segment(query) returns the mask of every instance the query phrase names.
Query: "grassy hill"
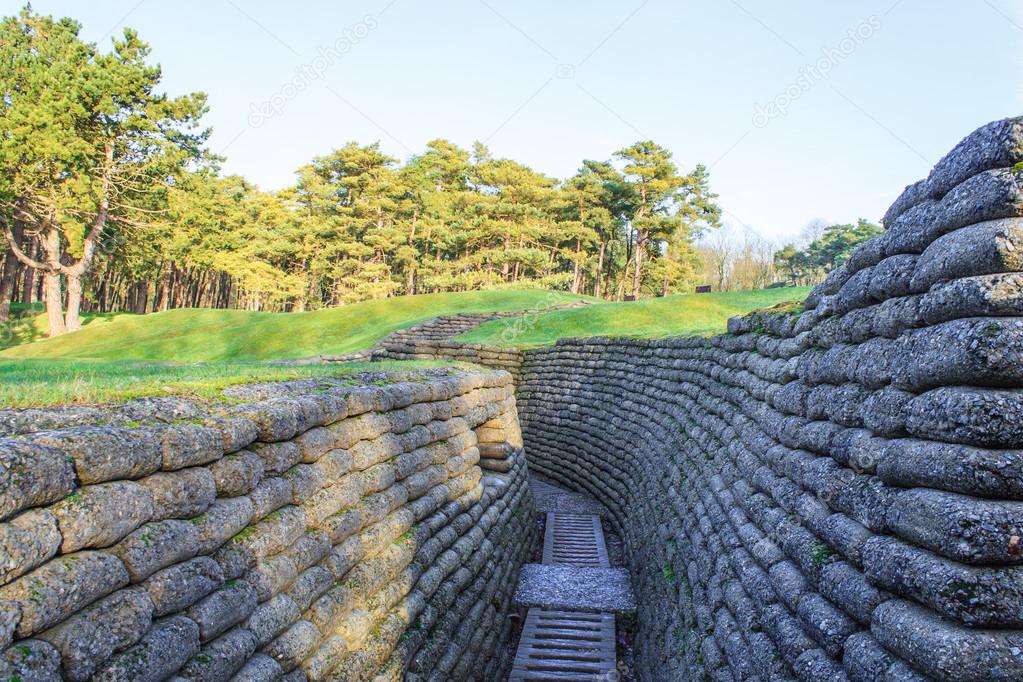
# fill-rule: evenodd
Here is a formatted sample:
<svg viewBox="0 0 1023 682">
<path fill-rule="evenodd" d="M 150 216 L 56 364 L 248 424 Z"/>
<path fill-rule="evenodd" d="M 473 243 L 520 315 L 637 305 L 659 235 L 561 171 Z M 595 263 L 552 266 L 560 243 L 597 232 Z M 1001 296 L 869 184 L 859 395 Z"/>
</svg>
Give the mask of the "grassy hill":
<svg viewBox="0 0 1023 682">
<path fill-rule="evenodd" d="M 127 360 L 185 362 L 256 361 L 309 357 L 320 354 L 342 354 L 366 349 L 391 332 L 437 316 L 468 312 L 523 310 L 567 303 L 587 297 L 541 290 L 497 290 L 489 291 L 433 294 L 368 301 L 340 307 L 304 313 L 264 313 L 233 310 L 181 309 L 141 316 L 124 314 L 91 317 L 80 332 L 9 347 L 0 354 L 0 358 Z M 45 331 L 45 315 L 32 320 L 32 329 Z"/>
<path fill-rule="evenodd" d="M 0 354 L 0 407 L 23 407 L 73 403 L 114 402 L 136 397 L 167 395 L 191 395 L 212 400 L 227 385 L 255 381 L 280 380 L 313 376 L 341 376 L 368 365 L 272 365 L 269 361 L 326 354 L 341 354 L 366 349 L 391 332 L 438 316 L 466 312 L 524 310 L 562 304 L 586 297 L 539 290 L 499 290 L 495 291 L 435 294 L 379 300 L 307 313 L 277 314 L 227 310 L 185 309 L 140 316 L 125 314 L 87 316 L 82 331 L 46 340 L 46 319 L 38 309 L 17 309 L 13 324 L 5 325 L 0 343 L 9 347 Z M 384 365 L 373 363 L 371 370 L 384 370 Z M 428 366 L 448 363 L 413 363 Z"/>
<path fill-rule="evenodd" d="M 328 365 L 280 366 L 269 361 L 326 354 L 341 354 L 366 349 L 391 332 L 443 314 L 543 308 L 583 298 L 537 290 L 494 291 L 421 295 L 365 302 L 333 309 L 304 313 L 280 314 L 225 310 L 185 309 L 141 316 L 124 314 L 91 316 L 81 331 L 52 339 L 32 340 L 45 332 L 45 317 L 26 310 L 8 342 L 29 341 L 0 351 L 0 407 L 119 401 L 134 397 L 175 394 L 215 399 L 223 387 L 237 383 L 317 376 L 340 376 L 359 367 Z M 729 317 L 788 301 L 801 301 L 809 291 L 808 287 L 743 292 L 672 296 L 629 303 L 601 303 L 574 309 L 494 320 L 465 335 L 462 340 L 503 345 L 532 346 L 551 343 L 562 337 L 603 336 L 655 337 L 722 332 Z"/>
<path fill-rule="evenodd" d="M 689 294 L 643 300 L 636 302 L 611 303 L 488 322 L 458 338 L 466 342 L 527 347 L 554 343 L 559 338 L 601 336 L 619 336 L 648 338 L 725 332 L 727 318 L 786 302 L 803 301 L 811 287 L 793 287 L 751 291 L 701 294 Z"/>
</svg>

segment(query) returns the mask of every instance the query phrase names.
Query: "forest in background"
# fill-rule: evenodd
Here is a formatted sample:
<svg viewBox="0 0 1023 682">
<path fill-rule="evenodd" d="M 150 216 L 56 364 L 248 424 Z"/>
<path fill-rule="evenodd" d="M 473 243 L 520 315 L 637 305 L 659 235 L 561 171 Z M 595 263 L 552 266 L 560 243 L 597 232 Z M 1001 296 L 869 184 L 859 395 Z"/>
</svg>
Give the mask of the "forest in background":
<svg viewBox="0 0 1023 682">
<path fill-rule="evenodd" d="M 205 146 L 211 131 L 201 126 L 207 99 L 201 92 L 173 98 L 159 92 L 160 68 L 148 62 L 149 47 L 128 29 L 107 54 L 80 38 L 78 22 L 41 16 L 27 8 L 0 25 L 0 219 L 4 237 L 0 295 L 0 320 L 9 316 L 11 302 L 44 302 L 51 335 L 80 328 L 80 312 L 152 312 L 187 306 L 272 311 L 302 311 L 397 295 L 532 286 L 619 300 L 687 292 L 700 283 L 727 290 L 816 281 L 877 225 L 831 226 L 782 251 L 753 235 L 738 240 L 720 231 L 721 214 L 704 165 L 680 171 L 670 151 L 648 139 L 619 150 L 609 159 L 583 161 L 577 173 L 566 180 L 553 179 L 510 159 L 496 158 L 479 142 L 468 150 L 440 138 L 404 162 L 386 155 L 377 144 L 348 143 L 297 169 L 293 186 L 274 192 L 263 191 L 241 177 L 220 175 L 217 158 Z"/>
</svg>

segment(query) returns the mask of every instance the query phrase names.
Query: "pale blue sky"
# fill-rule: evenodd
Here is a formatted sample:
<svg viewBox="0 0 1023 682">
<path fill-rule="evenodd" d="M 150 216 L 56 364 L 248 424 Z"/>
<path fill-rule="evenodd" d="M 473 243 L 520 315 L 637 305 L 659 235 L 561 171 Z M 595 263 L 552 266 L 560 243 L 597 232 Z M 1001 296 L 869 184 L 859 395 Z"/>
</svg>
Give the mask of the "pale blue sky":
<svg viewBox="0 0 1023 682">
<path fill-rule="evenodd" d="M 223 170 L 243 174 L 267 190 L 286 186 L 298 166 L 352 139 L 364 143 L 380 140 L 385 151 L 403 159 L 433 138 L 445 137 L 467 147 L 476 139 L 485 140 L 496 155 L 511 157 L 551 176 L 567 177 L 587 158 L 601 159 L 639 139 L 650 138 L 671 149 L 683 169 L 705 162 L 730 224 L 749 226 L 772 240 L 795 234 L 810 220 L 878 219 L 903 186 L 920 178 L 956 142 L 983 122 L 1023 112 L 1023 3 L 1018 0 L 863 0 L 842 2 L 759 0 L 646 1 L 406 0 L 283 2 L 231 0 L 106 0 L 99 2 L 36 0 L 32 7 L 43 13 L 74 16 L 84 24 L 84 37 L 108 45 L 111 32 L 131 25 L 151 44 L 171 94 L 200 89 L 210 93 L 212 148 L 228 157 Z M 21 3 L 2 1 L 5 15 L 16 11 Z"/>
</svg>

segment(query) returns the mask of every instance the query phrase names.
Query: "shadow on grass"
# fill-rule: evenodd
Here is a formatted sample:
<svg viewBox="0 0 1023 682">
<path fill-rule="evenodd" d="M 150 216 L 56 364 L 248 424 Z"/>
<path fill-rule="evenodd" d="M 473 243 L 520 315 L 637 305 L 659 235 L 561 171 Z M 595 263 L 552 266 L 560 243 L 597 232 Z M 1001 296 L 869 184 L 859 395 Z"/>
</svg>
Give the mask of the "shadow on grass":
<svg viewBox="0 0 1023 682">
<path fill-rule="evenodd" d="M 0 351 L 17 346 L 31 343 L 47 338 L 48 326 L 43 303 L 28 304 L 12 303 L 9 319 L 0 326 Z M 99 320 L 109 320 L 128 313 L 84 313 L 82 317 L 83 328 Z"/>
</svg>

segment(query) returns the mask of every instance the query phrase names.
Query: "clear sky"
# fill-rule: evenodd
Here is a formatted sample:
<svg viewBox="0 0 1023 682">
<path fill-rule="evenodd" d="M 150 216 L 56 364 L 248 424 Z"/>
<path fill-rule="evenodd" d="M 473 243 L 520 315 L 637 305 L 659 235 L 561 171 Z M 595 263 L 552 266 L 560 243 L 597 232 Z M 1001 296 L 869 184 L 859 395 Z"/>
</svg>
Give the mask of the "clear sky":
<svg viewBox="0 0 1023 682">
<path fill-rule="evenodd" d="M 476 139 L 485 141 L 496 155 L 510 157 L 556 178 L 571 175 L 585 158 L 607 159 L 615 150 L 647 137 L 671 149 L 683 170 L 704 162 L 730 224 L 752 228 L 770 239 L 783 240 L 816 218 L 834 222 L 879 218 L 905 185 L 920 178 L 963 136 L 989 120 L 1023 113 L 1023 2 L 1019 0 L 698 0 L 626 0 L 367 0 L 280 2 L 265 0 L 113 0 L 95 1 L 35 0 L 33 7 L 41 13 L 73 16 L 84 24 L 84 37 L 104 45 L 126 25 L 138 30 L 163 68 L 168 93 L 203 90 L 210 96 L 211 148 L 227 157 L 224 172 L 241 173 L 267 190 L 289 185 L 296 167 L 349 141 L 380 142 L 387 152 L 403 160 L 439 136 L 467 147 Z M 21 4 L 0 0 L 7 15 Z"/>
</svg>

